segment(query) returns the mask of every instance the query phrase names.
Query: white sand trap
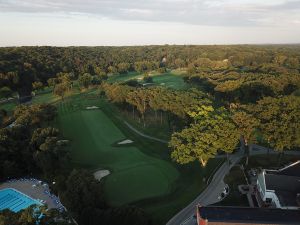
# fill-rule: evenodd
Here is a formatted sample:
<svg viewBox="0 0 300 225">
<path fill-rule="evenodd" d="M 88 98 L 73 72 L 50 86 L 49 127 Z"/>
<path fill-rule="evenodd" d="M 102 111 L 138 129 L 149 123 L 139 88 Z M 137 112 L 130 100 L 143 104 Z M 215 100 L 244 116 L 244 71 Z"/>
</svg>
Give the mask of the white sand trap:
<svg viewBox="0 0 300 225">
<path fill-rule="evenodd" d="M 92 106 L 90 107 L 86 107 L 86 109 L 90 110 L 94 109 L 98 109 L 100 108 L 96 106 Z"/>
<path fill-rule="evenodd" d="M 128 139 L 127 139 L 125 140 L 124 140 L 118 143 L 120 145 L 124 144 L 128 144 L 133 143 L 133 141 Z"/>
<path fill-rule="evenodd" d="M 152 85 L 154 83 L 143 83 L 145 84 L 141 84 L 144 86 Z"/>
<path fill-rule="evenodd" d="M 104 177 L 110 174 L 110 171 L 108 170 L 98 170 L 100 171 L 96 171 L 94 174 L 95 179 L 99 181 Z"/>
</svg>

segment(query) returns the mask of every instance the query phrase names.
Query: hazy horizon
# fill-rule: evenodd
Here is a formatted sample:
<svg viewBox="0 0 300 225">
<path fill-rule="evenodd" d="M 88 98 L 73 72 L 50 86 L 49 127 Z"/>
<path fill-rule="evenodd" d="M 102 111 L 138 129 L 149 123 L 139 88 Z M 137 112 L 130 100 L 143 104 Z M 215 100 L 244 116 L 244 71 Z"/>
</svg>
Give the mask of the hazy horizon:
<svg viewBox="0 0 300 225">
<path fill-rule="evenodd" d="M 0 21 L 1 31 L 0 46 L 125 46 L 148 45 L 162 45 L 166 44 L 173 45 L 215 45 L 250 44 L 296 44 L 300 42 L 300 0 L 267 0 L 263 2 L 256 0 L 215 0 L 211 1 L 205 0 L 146 0 L 142 2 L 134 0 L 114 0 L 108 1 L 102 0 L 98 1 L 94 0 L 66 0 L 62 2 L 57 0 L 23 0 L 0 0 Z"/>
</svg>

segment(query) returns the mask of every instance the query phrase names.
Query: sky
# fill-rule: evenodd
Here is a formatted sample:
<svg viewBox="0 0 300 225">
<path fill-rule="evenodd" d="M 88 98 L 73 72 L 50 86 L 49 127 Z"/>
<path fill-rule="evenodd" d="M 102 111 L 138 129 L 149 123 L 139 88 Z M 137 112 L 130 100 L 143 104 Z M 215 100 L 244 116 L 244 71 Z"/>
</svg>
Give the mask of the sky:
<svg viewBox="0 0 300 225">
<path fill-rule="evenodd" d="M 0 46 L 33 46 L 40 45 L 63 46 L 96 46 L 111 45 L 115 46 L 126 45 L 177 44 L 266 44 L 279 43 L 300 43 L 300 0 L 0 0 Z"/>
</svg>

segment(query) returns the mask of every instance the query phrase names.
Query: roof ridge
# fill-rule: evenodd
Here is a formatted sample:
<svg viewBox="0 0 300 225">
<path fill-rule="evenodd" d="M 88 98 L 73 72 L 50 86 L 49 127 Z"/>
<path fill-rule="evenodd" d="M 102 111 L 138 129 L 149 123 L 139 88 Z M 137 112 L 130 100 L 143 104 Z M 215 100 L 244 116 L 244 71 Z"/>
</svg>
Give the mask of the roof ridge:
<svg viewBox="0 0 300 225">
<path fill-rule="evenodd" d="M 280 172 L 281 172 L 287 169 L 300 163 L 300 160 L 295 161 L 297 162 L 291 163 L 291 164 L 284 167 L 278 170 Z"/>
</svg>

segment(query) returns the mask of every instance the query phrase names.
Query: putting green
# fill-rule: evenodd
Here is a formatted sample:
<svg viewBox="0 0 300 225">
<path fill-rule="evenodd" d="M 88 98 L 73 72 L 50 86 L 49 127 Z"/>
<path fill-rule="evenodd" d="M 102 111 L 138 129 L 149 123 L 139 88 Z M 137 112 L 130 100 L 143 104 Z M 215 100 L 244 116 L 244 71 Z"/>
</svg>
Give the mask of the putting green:
<svg viewBox="0 0 300 225">
<path fill-rule="evenodd" d="M 162 86 L 175 89 L 181 90 L 190 88 L 190 85 L 184 82 L 183 75 L 186 72 L 182 71 L 174 70 L 162 74 L 158 73 L 155 73 L 151 75 L 151 76 L 153 80 L 153 84 L 157 86 Z M 108 82 L 112 83 L 119 82 L 123 82 L 128 81 L 134 79 L 139 79 L 140 83 L 141 82 L 143 81 L 141 80 L 144 76 L 144 74 L 138 73 L 134 72 L 136 73 L 132 73 L 121 75 L 114 75 L 109 77 Z"/>
<path fill-rule="evenodd" d="M 165 74 L 153 76 L 153 83 L 156 83 L 154 84 L 162 86 L 179 90 L 189 89 L 190 85 L 184 82 L 183 77 L 184 76 L 178 75 L 176 75 L 172 73 L 165 73 Z"/>
<path fill-rule="evenodd" d="M 128 146 L 124 145 L 113 148 L 115 141 L 123 140 L 127 138 L 115 125 L 105 113 L 100 110 L 86 110 L 85 107 L 92 104 L 101 107 L 100 101 L 83 100 L 74 98 L 73 100 L 59 104 L 59 111 L 58 124 L 65 137 L 71 140 L 71 145 L 70 147 L 72 160 L 76 163 L 94 168 L 108 168 L 112 173 L 108 176 L 104 178 L 104 192 L 107 199 L 110 204 L 115 205 L 125 204 L 146 198 L 162 196 L 168 194 L 172 191 L 171 187 L 179 175 L 178 171 L 169 162 L 145 154 L 133 145 Z"/>
</svg>

